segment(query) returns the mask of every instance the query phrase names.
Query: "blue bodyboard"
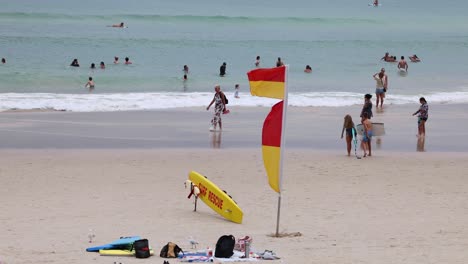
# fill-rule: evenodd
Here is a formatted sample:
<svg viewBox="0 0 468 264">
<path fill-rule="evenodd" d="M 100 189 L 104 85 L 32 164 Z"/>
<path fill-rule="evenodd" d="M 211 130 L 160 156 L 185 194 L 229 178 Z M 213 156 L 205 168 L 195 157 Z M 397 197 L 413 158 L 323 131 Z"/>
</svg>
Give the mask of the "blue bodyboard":
<svg viewBox="0 0 468 264">
<path fill-rule="evenodd" d="M 85 250 L 88 252 L 99 252 L 99 250 L 104 249 L 125 249 L 127 248 L 129 244 L 133 244 L 136 240 L 138 240 L 142 238 L 139 236 L 130 236 L 128 237 L 122 237 L 110 243 L 106 244 L 100 246 L 90 247 Z"/>
</svg>

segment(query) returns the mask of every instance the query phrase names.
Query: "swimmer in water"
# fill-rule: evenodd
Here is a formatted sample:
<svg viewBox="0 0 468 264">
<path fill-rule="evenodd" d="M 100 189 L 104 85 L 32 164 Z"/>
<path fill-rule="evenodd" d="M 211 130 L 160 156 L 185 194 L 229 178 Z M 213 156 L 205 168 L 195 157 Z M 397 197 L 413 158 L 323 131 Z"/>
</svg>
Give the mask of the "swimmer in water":
<svg viewBox="0 0 468 264">
<path fill-rule="evenodd" d="M 119 62 L 119 57 L 116 57 L 115 55 L 114 60 L 114 64 L 118 64 Z"/>
<path fill-rule="evenodd" d="M 95 84 L 92 77 L 89 77 L 89 79 L 85 86 L 85 88 L 89 88 L 90 93 L 93 89 L 94 91 L 95 85 Z"/>
<path fill-rule="evenodd" d="M 91 69 L 95 69 L 96 68 L 94 63 L 92 63 L 90 67 Z"/>
<path fill-rule="evenodd" d="M 80 67 L 80 66 L 77 59 L 74 59 L 70 65 L 70 66 L 75 67 Z"/>
<path fill-rule="evenodd" d="M 413 62 L 420 62 L 421 61 L 419 57 L 415 54 L 414 55 L 409 57 L 412 63 Z"/>
<path fill-rule="evenodd" d="M 311 73 L 312 71 L 312 67 L 311 69 L 310 65 L 306 65 L 306 67 L 304 71 L 306 73 Z"/>
<path fill-rule="evenodd" d="M 4 58 L 1 59 L 2 64 L 5 64 L 6 63 L 6 59 Z"/>
<path fill-rule="evenodd" d="M 102 60 L 100 63 L 100 67 L 101 69 L 105 69 L 105 64 Z"/>
<path fill-rule="evenodd" d="M 130 59 L 127 57 L 125 59 L 125 64 L 127 65 L 132 64 L 132 62 L 128 60 Z"/>
<path fill-rule="evenodd" d="M 113 27 L 124 28 L 125 26 L 124 27 L 124 22 L 119 23 L 121 24 L 114 24 L 110 26 L 107 27 Z"/>
<path fill-rule="evenodd" d="M 404 69 L 407 73 L 408 69 L 408 65 L 404 58 L 404 56 L 401 56 L 401 59 L 398 64 L 398 69 L 401 70 L 399 69 Z"/>
</svg>

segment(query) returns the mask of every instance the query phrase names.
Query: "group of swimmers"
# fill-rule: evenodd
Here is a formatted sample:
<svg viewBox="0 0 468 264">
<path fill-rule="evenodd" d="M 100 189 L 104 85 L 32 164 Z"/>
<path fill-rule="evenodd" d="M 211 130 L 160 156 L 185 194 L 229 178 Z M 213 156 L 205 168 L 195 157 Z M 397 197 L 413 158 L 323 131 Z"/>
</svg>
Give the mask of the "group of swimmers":
<svg viewBox="0 0 468 264">
<path fill-rule="evenodd" d="M 94 90 L 95 86 L 95 84 L 92 77 L 90 77 L 89 76 L 88 81 L 85 85 L 85 88 L 89 88 L 89 90 L 90 92 Z M 80 65 L 78 61 L 79 60 L 75 58 L 70 65 L 72 67 L 80 67 Z M 128 65 L 132 64 L 128 56 L 127 58 L 126 56 L 124 65 Z M 102 60 L 100 63 L 100 69 L 105 69 L 106 67 L 104 62 Z M 114 59 L 114 64 L 119 64 L 119 57 L 115 56 Z M 91 63 L 90 68 L 91 69 L 96 69 L 96 67 L 95 63 Z"/>
<path fill-rule="evenodd" d="M 401 56 L 400 60 L 398 63 L 398 69 L 401 69 L 407 71 L 408 69 L 408 65 L 406 61 L 404 56 Z M 397 62 L 397 57 L 395 56 L 391 56 L 387 51 L 384 56 L 384 57 L 380 58 L 386 62 Z M 411 55 L 413 56 L 409 56 L 410 61 L 413 62 L 419 62 L 421 61 L 419 57 L 415 54 Z"/>
</svg>

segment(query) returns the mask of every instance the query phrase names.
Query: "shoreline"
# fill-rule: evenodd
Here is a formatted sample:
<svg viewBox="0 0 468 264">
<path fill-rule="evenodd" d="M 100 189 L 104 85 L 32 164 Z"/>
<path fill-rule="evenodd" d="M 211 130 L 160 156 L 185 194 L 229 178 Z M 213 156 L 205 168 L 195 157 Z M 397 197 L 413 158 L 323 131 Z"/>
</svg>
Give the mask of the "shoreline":
<svg viewBox="0 0 468 264">
<path fill-rule="evenodd" d="M 224 128 L 222 132 L 209 132 L 208 128 L 213 112 L 197 107 L 144 111 L 92 112 L 73 112 L 51 111 L 39 112 L 19 111 L 0 113 L 0 135 L 9 140 L 0 142 L 0 149 L 110 149 L 143 149 L 186 148 L 190 149 L 203 148 L 259 148 L 261 144 L 261 132 L 264 120 L 271 107 L 250 107 L 228 106 L 232 113 L 223 116 Z M 383 110 L 374 111 L 374 117 L 371 121 L 385 123 L 386 136 L 374 137 L 373 141 L 375 153 L 379 155 L 387 151 L 404 152 L 426 151 L 449 152 L 467 152 L 468 144 L 465 139 L 468 124 L 462 122 L 466 105 L 430 105 L 425 144 L 421 147 L 416 136 L 417 132 L 417 118 L 411 115 L 419 108 L 419 104 L 412 105 L 386 105 Z M 360 104 L 350 107 L 289 107 L 286 129 L 286 149 L 345 150 L 345 140 L 340 138 L 343 118 L 346 114 L 351 114 L 356 126 L 359 122 Z"/>
</svg>

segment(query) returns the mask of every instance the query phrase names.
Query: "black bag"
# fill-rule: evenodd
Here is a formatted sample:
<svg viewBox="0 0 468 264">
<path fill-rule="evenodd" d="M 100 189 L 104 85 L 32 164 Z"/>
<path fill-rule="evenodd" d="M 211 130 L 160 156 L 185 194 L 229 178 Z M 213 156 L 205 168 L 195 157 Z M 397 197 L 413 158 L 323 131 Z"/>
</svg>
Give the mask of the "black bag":
<svg viewBox="0 0 468 264">
<path fill-rule="evenodd" d="M 136 240 L 133 245 L 133 247 L 135 251 L 135 257 L 138 258 L 148 258 L 150 257 L 150 253 L 149 244 L 147 239 L 143 239 L 139 240 Z"/>
<path fill-rule="evenodd" d="M 225 94 L 223 93 L 221 94 L 223 95 L 225 102 L 225 104 L 228 104 L 228 100 Z"/>
<path fill-rule="evenodd" d="M 236 241 L 234 236 L 230 235 L 222 235 L 218 240 L 216 244 L 215 255 L 215 257 L 224 258 L 229 258 L 234 254 L 233 250 L 234 250 L 235 243 Z"/>
<path fill-rule="evenodd" d="M 176 244 L 171 242 L 169 242 L 161 249 L 160 256 L 160 257 L 167 258 L 177 258 L 179 253 L 182 252 L 183 254 L 183 250 Z"/>
</svg>

